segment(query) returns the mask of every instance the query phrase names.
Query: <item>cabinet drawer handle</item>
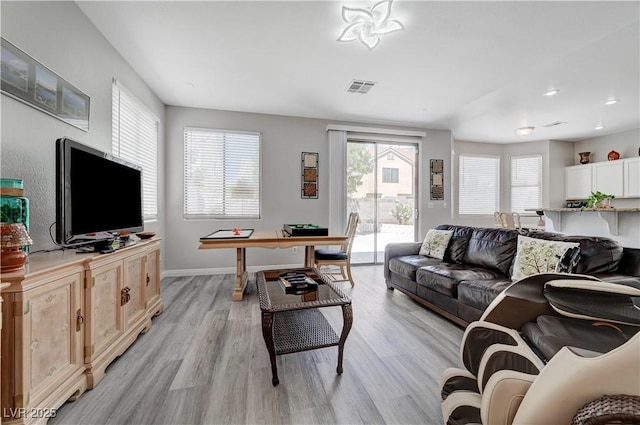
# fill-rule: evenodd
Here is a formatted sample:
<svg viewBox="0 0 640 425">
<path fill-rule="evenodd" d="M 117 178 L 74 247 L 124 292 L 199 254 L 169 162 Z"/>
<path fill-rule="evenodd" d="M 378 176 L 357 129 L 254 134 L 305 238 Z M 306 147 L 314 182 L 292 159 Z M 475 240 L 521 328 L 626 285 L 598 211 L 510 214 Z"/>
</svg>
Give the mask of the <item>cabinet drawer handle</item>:
<svg viewBox="0 0 640 425">
<path fill-rule="evenodd" d="M 146 278 L 146 285 L 148 286 L 150 282 L 150 277 L 147 273 Z"/>
<path fill-rule="evenodd" d="M 124 305 L 130 301 L 130 298 L 131 296 L 129 292 L 130 292 L 130 288 L 128 287 L 126 287 L 121 290 L 121 305 Z"/>
<path fill-rule="evenodd" d="M 81 329 L 81 327 L 84 323 L 84 318 L 81 314 L 81 309 L 78 309 L 76 315 L 77 313 L 77 317 L 76 330 L 78 333 Z"/>
</svg>

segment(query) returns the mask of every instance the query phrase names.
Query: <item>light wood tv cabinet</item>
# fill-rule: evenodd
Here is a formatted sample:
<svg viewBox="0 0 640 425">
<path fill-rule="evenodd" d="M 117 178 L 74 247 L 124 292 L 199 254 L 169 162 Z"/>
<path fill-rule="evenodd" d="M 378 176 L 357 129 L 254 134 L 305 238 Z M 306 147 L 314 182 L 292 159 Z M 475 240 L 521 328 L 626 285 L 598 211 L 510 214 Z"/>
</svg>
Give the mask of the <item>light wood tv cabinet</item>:
<svg viewBox="0 0 640 425">
<path fill-rule="evenodd" d="M 160 239 L 138 241 L 133 245 L 108 254 L 76 254 L 74 250 L 59 251 L 31 255 L 24 271 L 3 274 L 0 281 L 11 283 L 3 292 L 2 327 L 1 402 L 3 424 L 27 424 L 46 423 L 56 409 L 69 400 L 75 400 L 87 389 L 93 388 L 105 374 L 106 367 L 135 341 L 139 334 L 147 331 L 151 325 L 151 318 L 164 309 L 160 296 Z"/>
</svg>

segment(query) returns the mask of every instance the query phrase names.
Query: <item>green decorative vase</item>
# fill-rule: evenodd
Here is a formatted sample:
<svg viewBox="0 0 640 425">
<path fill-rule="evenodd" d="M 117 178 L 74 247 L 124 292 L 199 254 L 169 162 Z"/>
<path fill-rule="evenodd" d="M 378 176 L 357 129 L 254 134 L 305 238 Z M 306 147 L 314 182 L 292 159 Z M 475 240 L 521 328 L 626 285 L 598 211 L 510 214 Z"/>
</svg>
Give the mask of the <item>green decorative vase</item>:
<svg viewBox="0 0 640 425">
<path fill-rule="evenodd" d="M 6 223 L 22 223 L 29 232 L 29 202 L 27 198 L 23 196 L 23 181 L 19 179 L 12 179 L 2 178 L 0 181 L 0 221 Z"/>
</svg>

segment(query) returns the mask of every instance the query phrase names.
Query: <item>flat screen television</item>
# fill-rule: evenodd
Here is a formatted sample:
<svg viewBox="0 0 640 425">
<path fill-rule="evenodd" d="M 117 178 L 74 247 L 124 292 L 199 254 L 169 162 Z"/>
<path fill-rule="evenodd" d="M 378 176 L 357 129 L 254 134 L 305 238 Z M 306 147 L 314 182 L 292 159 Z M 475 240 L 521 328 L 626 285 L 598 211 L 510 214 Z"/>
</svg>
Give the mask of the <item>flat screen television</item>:
<svg viewBox="0 0 640 425">
<path fill-rule="evenodd" d="M 142 191 L 142 168 L 108 153 L 102 152 L 67 138 L 60 138 L 56 142 L 56 243 L 65 246 L 76 245 L 84 243 L 96 243 L 114 238 L 118 233 L 124 231 L 135 232 L 143 230 Z"/>
</svg>

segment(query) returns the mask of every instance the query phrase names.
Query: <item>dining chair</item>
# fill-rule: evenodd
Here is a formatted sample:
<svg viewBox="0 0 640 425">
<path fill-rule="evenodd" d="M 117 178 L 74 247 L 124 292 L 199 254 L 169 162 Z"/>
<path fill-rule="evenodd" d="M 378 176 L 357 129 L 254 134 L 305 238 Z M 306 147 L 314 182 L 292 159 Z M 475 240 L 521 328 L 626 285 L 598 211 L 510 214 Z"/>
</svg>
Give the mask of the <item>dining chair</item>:
<svg viewBox="0 0 640 425">
<path fill-rule="evenodd" d="M 324 266 L 332 266 L 339 267 L 340 271 L 331 271 L 323 274 L 329 277 L 335 282 L 340 282 L 349 281 L 352 287 L 355 285 L 352 277 L 350 265 L 351 255 L 351 251 L 355 234 L 359 220 L 359 213 L 350 213 L 347 224 L 346 231 L 346 238 L 338 250 L 332 249 L 315 249 L 314 254 L 314 265 L 319 270 Z"/>
<path fill-rule="evenodd" d="M 513 229 L 522 229 L 522 226 L 520 216 L 518 213 L 510 212 L 505 212 L 495 211 L 494 216 L 495 222 L 498 227 Z"/>
</svg>

